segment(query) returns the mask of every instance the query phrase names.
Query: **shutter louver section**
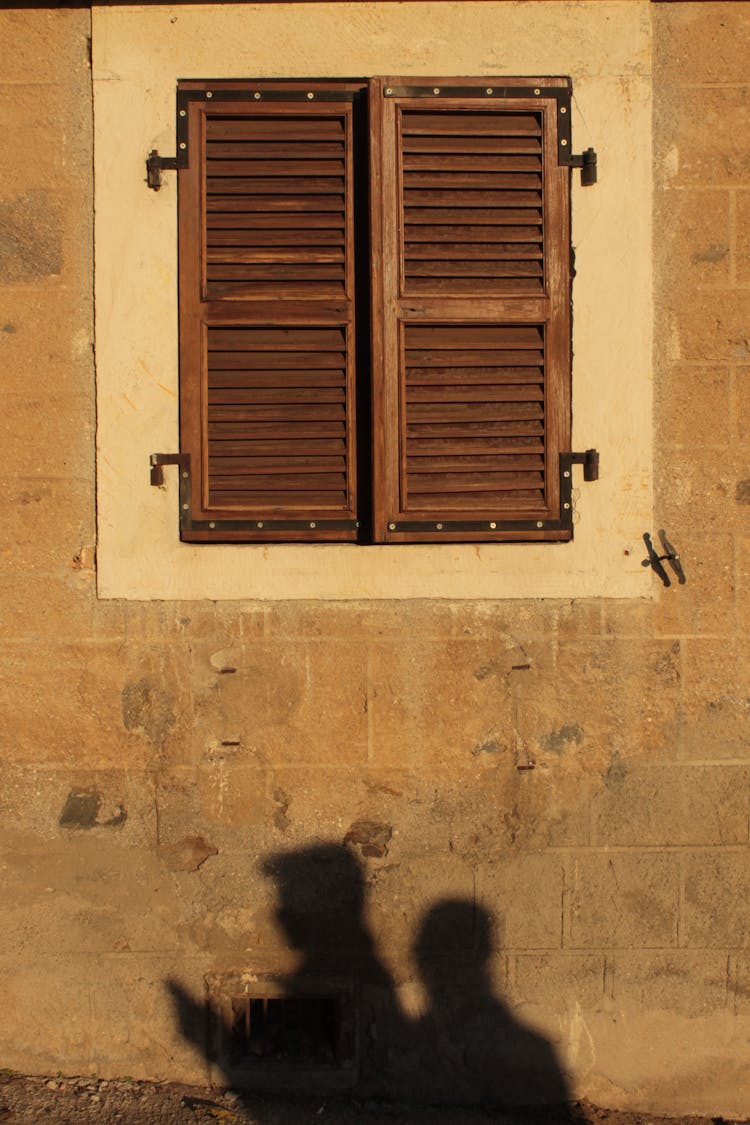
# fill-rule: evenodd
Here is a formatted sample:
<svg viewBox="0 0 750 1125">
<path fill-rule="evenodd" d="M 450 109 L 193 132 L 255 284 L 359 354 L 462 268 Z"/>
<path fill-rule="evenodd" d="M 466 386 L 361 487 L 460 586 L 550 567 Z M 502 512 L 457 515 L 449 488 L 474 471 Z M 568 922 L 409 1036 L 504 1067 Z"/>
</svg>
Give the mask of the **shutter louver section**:
<svg viewBox="0 0 750 1125">
<path fill-rule="evenodd" d="M 193 540 L 355 539 L 357 535 L 355 423 L 353 205 L 353 85 L 242 87 L 215 83 L 189 103 L 189 166 L 180 176 L 181 305 L 181 448 L 191 456 L 192 483 L 189 525 L 182 537 Z"/>
<path fill-rule="evenodd" d="M 471 329 L 405 325 L 405 351 L 406 493 L 409 510 L 437 513 L 459 506 L 467 512 L 492 508 L 496 511 L 514 510 L 520 502 L 542 503 L 544 486 L 544 362 L 543 335 L 538 327 L 475 327 Z"/>
<path fill-rule="evenodd" d="M 443 293 L 480 295 L 510 292 L 542 293 L 542 194 L 541 125 L 540 114 L 433 112 L 405 109 L 401 117 L 404 236 L 403 254 L 406 293 Z"/>
<path fill-rule="evenodd" d="M 344 298 L 346 291 L 345 251 L 346 125 L 344 118 L 322 117 L 289 118 L 280 132 L 278 117 L 257 117 L 238 119 L 208 118 L 206 125 L 207 297 L 252 297 L 260 284 L 268 296 Z"/>
<path fill-rule="evenodd" d="M 282 505 L 308 510 L 315 508 L 343 509 L 346 505 L 347 464 L 346 403 L 346 342 L 344 329 L 246 328 L 208 328 L 208 467 L 209 503 L 224 509 Z"/>
<path fill-rule="evenodd" d="M 374 396 L 375 425 L 385 435 L 375 457 L 376 537 L 384 542 L 570 538 L 570 520 L 562 520 L 559 455 L 570 443 L 570 311 L 569 170 L 558 165 L 557 101 L 548 87 L 506 97 L 482 82 L 454 93 L 439 79 L 424 88 L 408 88 L 404 80 L 387 79 L 382 88 L 382 147 L 377 155 L 383 178 L 383 284 L 376 318 L 382 318 L 379 389 Z"/>
</svg>

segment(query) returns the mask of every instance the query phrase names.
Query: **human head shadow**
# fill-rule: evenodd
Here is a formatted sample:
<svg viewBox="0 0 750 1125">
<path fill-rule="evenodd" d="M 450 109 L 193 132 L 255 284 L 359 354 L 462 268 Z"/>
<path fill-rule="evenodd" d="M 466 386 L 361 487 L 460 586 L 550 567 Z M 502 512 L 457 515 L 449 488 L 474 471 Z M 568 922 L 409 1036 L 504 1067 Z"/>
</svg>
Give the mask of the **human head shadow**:
<svg viewBox="0 0 750 1125">
<path fill-rule="evenodd" d="M 419 1048 L 419 1070 L 431 1088 L 436 1101 L 453 1101 L 514 1107 L 525 1106 L 562 1106 L 570 1103 L 570 1091 L 553 1046 L 543 1035 L 521 1022 L 496 992 L 491 977 L 492 958 L 496 950 L 493 917 L 474 901 L 450 898 L 432 907 L 422 921 L 412 950 L 425 993 L 426 1007 L 413 1032 Z"/>
<path fill-rule="evenodd" d="M 409 1018 L 400 1006 L 392 978 L 380 958 L 365 920 L 366 884 L 363 868 L 351 849 L 329 842 L 269 855 L 260 863 L 260 871 L 275 884 L 277 895 L 276 919 L 285 941 L 300 957 L 294 970 L 284 974 L 259 973 L 215 975 L 201 1003 L 174 981 L 168 982 L 181 1035 L 205 1054 L 215 1084 L 235 1089 L 258 1114 L 255 1093 L 342 1094 L 438 1104 L 490 1103 L 504 1106 L 566 1103 L 570 1095 L 552 1046 L 540 1034 L 520 1023 L 493 990 L 489 974 L 493 943 L 491 915 L 470 900 L 452 899 L 431 907 L 418 930 L 413 951 L 427 1001 L 421 1017 Z"/>
</svg>

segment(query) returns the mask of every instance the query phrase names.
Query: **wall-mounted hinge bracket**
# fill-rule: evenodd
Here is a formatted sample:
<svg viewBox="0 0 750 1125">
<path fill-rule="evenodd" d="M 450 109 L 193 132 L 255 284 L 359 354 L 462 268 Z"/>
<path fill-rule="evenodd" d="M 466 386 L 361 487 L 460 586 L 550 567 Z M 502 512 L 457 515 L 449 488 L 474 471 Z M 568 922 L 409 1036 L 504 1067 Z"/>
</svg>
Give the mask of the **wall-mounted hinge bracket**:
<svg viewBox="0 0 750 1125">
<path fill-rule="evenodd" d="M 161 172 L 165 170 L 175 170 L 181 166 L 178 157 L 164 157 L 160 155 L 156 149 L 152 149 L 146 160 L 147 178 L 147 184 L 149 188 L 158 191 L 162 185 L 162 181 Z"/>
<path fill-rule="evenodd" d="M 573 154 L 561 160 L 561 162 L 572 168 L 577 168 L 581 170 L 581 182 L 582 186 L 589 186 L 597 183 L 597 155 L 594 149 L 589 147 L 581 154 Z"/>
<path fill-rule="evenodd" d="M 156 453 L 150 455 L 149 461 L 150 465 L 150 483 L 154 486 L 162 486 L 164 482 L 163 475 L 163 466 L 168 465 L 178 465 L 185 477 L 189 480 L 190 472 L 190 454 L 166 454 Z"/>
<path fill-rule="evenodd" d="M 570 475 L 571 465 L 583 465 L 583 477 L 586 482 L 599 480 L 599 452 L 594 449 L 589 449 L 584 452 L 564 452 L 560 454 L 560 465 L 563 479 L 567 479 Z"/>
</svg>

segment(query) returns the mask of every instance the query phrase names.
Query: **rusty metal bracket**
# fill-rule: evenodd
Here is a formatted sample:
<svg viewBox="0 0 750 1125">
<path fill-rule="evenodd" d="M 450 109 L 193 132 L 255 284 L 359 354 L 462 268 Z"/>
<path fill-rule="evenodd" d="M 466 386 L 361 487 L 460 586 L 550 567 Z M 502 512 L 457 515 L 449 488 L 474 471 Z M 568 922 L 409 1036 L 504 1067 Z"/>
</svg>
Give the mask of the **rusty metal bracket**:
<svg viewBox="0 0 750 1125">
<path fill-rule="evenodd" d="M 687 583 L 679 555 L 673 546 L 666 537 L 665 531 L 663 529 L 658 532 L 665 554 L 659 555 L 652 542 L 649 532 L 643 533 L 643 538 L 649 557 L 643 560 L 641 565 L 645 568 L 651 567 L 661 580 L 666 588 L 672 584 L 669 576 L 661 563 L 666 560 L 677 577 L 680 585 Z"/>
<path fill-rule="evenodd" d="M 169 454 L 155 453 L 150 455 L 150 483 L 154 486 L 162 486 L 164 482 L 163 475 L 163 466 L 168 465 L 177 465 L 183 470 L 189 480 L 190 468 L 190 454 Z"/>
<path fill-rule="evenodd" d="M 146 160 L 147 178 L 147 184 L 150 189 L 157 191 L 161 188 L 162 184 L 161 172 L 164 170 L 175 170 L 181 166 L 179 157 L 166 157 L 160 156 L 157 149 L 152 149 Z"/>
<path fill-rule="evenodd" d="M 560 163 L 566 164 L 572 168 L 579 168 L 581 171 L 581 186 L 590 186 L 597 183 L 597 155 L 594 149 L 589 147 L 581 154 L 575 155 L 571 154 L 567 159 L 561 159 Z"/>
</svg>

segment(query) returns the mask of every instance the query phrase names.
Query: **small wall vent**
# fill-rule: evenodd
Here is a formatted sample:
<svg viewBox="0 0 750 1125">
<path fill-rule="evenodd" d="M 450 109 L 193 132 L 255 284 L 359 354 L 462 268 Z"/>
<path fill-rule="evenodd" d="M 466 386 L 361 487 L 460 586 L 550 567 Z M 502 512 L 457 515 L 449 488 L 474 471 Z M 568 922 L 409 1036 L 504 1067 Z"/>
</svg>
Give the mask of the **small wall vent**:
<svg viewBox="0 0 750 1125">
<path fill-rule="evenodd" d="M 297 1081 L 305 1091 L 325 1092 L 351 1089 L 357 1080 L 354 990 L 350 982 L 327 979 L 295 980 L 292 989 L 280 976 L 243 972 L 210 975 L 206 978 L 209 1052 L 213 1070 L 212 1082 L 260 1091 L 294 1089 Z"/>
</svg>

